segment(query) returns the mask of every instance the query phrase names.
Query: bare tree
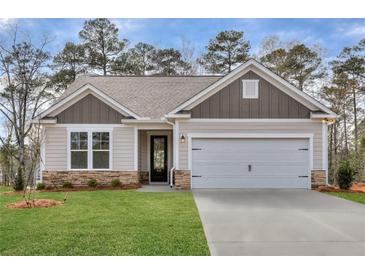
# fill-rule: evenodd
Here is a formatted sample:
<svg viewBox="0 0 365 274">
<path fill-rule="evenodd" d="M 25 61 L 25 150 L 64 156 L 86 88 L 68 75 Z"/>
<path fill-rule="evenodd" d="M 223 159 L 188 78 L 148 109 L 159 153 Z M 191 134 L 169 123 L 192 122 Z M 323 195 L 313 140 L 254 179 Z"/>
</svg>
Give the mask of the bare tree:
<svg viewBox="0 0 365 274">
<path fill-rule="evenodd" d="M 196 57 L 195 51 L 195 47 L 193 43 L 191 41 L 184 38 L 182 40 L 181 50 L 182 60 L 190 65 L 186 71 L 184 71 L 184 74 L 187 75 L 195 75 L 197 72 L 199 64 L 198 65 L 198 60 Z"/>
<path fill-rule="evenodd" d="M 49 41 L 46 39 L 38 46 L 34 45 L 31 40 L 17 42 L 17 32 L 16 28 L 11 37 L 10 43 L 0 42 L 0 76 L 3 81 L 0 90 L 0 113 L 13 128 L 15 145 L 18 147 L 14 156 L 18 164 L 15 184 L 14 188 L 18 190 L 23 189 L 28 176 L 26 168 L 27 142 L 29 142 L 29 138 L 32 128 L 31 120 L 35 117 L 41 108 L 53 97 L 48 87 L 48 76 L 46 73 L 46 68 L 50 55 L 44 50 Z M 4 139 L 0 136 L 0 142 L 4 145 Z"/>
</svg>

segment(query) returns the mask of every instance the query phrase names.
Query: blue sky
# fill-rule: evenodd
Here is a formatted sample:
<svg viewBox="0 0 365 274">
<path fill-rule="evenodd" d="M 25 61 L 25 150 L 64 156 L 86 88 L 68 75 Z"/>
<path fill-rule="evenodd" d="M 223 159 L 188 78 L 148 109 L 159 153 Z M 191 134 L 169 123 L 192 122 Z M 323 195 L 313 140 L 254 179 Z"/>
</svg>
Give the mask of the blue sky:
<svg viewBox="0 0 365 274">
<path fill-rule="evenodd" d="M 327 57 L 332 58 L 336 56 L 344 46 L 350 46 L 365 38 L 365 19 L 111 19 L 119 27 L 121 38 L 127 38 L 132 45 L 140 41 L 150 43 L 160 47 L 181 47 L 182 39 L 189 40 L 195 44 L 196 53 L 202 53 L 209 40 L 222 30 L 232 29 L 244 31 L 246 37 L 251 43 L 251 53 L 256 53 L 263 38 L 270 35 L 276 35 L 283 41 L 297 40 L 309 45 L 319 45 L 327 50 Z M 44 34 L 53 39 L 47 49 L 52 53 L 56 53 L 63 47 L 66 41 L 78 41 L 78 33 L 86 19 L 0 19 L 0 40 L 6 39 L 6 30 L 10 24 L 16 23 L 22 34 L 31 36 L 34 41 L 39 40 Z"/>
</svg>

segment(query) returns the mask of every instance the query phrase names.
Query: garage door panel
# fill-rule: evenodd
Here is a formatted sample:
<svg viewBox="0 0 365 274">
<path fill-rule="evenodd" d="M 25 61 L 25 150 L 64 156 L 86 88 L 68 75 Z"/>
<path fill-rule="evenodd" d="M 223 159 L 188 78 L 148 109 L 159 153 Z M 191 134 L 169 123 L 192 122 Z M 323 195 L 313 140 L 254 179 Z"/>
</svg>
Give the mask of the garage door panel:
<svg viewBox="0 0 365 274">
<path fill-rule="evenodd" d="M 285 166 L 278 166 L 274 167 L 270 166 L 264 167 L 265 166 L 259 167 L 252 167 L 251 171 L 248 171 L 248 169 L 239 169 L 234 166 L 228 166 L 222 170 L 222 166 L 216 166 L 211 167 L 213 168 L 207 167 L 201 167 L 198 169 L 193 169 L 193 175 L 208 176 L 208 175 L 215 176 L 228 176 L 232 175 L 239 176 L 257 176 L 257 174 L 268 176 L 279 175 L 289 175 L 298 176 L 307 175 L 308 171 L 302 166 L 292 166 L 289 168 Z"/>
<path fill-rule="evenodd" d="M 309 159 L 308 140 L 304 139 L 197 139 L 193 139 L 192 164 L 192 184 L 193 188 L 229 188 L 259 187 L 308 188 Z M 249 165 L 251 165 L 251 171 L 249 171 Z"/>
</svg>

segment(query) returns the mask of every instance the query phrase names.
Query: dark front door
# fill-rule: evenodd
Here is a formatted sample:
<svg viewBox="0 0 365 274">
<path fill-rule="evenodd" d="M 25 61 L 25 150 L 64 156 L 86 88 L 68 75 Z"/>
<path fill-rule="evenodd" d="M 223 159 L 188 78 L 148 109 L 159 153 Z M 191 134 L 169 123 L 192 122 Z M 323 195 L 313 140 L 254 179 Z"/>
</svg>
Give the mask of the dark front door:
<svg viewBox="0 0 365 274">
<path fill-rule="evenodd" d="M 151 182 L 167 182 L 167 176 L 168 172 L 167 167 L 167 136 L 151 136 L 150 145 L 151 143 L 151 149 L 150 153 L 151 159 L 150 158 L 151 168 Z"/>
</svg>

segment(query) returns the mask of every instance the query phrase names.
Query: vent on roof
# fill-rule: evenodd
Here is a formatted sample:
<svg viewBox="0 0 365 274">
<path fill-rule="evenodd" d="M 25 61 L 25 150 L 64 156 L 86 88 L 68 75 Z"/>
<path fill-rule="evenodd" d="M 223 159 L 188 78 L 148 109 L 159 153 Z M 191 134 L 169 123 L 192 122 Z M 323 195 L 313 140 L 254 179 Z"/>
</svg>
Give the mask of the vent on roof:
<svg viewBox="0 0 365 274">
<path fill-rule="evenodd" d="M 242 95 L 243 99 L 258 99 L 259 87 L 258 89 L 259 80 L 242 80 Z"/>
</svg>

